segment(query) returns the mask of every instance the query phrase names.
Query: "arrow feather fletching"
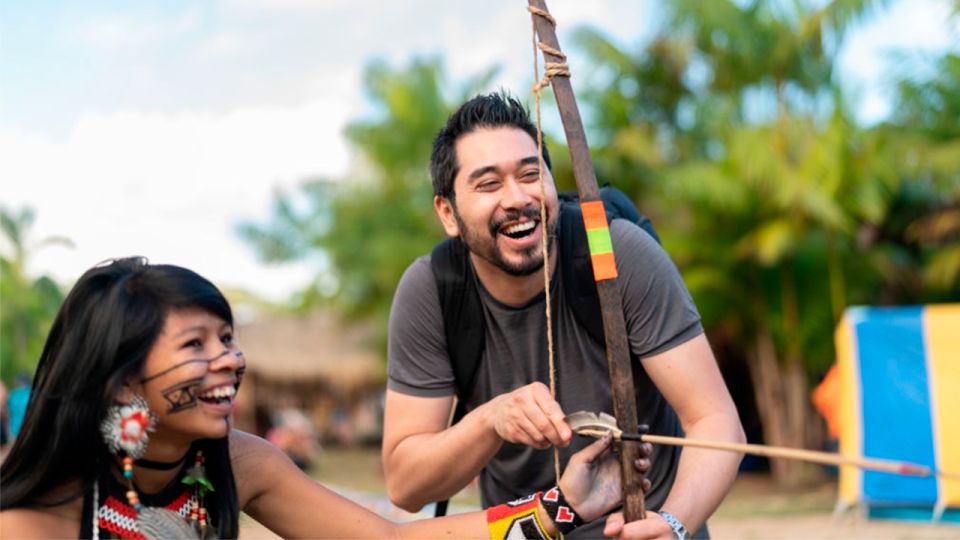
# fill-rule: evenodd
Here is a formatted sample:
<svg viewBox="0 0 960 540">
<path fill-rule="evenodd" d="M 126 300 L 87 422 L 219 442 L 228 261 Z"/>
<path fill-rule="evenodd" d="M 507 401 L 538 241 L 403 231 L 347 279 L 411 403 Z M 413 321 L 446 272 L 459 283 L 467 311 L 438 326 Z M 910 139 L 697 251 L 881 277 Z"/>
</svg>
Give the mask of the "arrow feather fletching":
<svg viewBox="0 0 960 540">
<path fill-rule="evenodd" d="M 568 415 L 565 420 L 574 432 L 580 434 L 596 436 L 597 432 L 601 433 L 612 432 L 616 438 L 622 434 L 622 430 L 618 428 L 614 417 L 605 413 L 595 413 L 587 411 L 578 411 Z"/>
</svg>

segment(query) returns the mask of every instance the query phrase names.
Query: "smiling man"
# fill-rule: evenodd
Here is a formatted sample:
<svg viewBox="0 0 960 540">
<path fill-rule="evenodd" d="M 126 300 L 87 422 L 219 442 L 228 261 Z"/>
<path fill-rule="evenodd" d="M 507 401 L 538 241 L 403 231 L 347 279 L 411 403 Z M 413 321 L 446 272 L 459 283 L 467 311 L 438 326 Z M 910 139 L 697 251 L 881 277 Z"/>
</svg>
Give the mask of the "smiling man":
<svg viewBox="0 0 960 540">
<path fill-rule="evenodd" d="M 559 270 L 554 270 L 550 281 L 556 344 L 557 400 L 549 392 L 542 238 L 548 236 L 550 269 L 564 269 L 556 240 L 560 208 L 544 147 L 544 187 L 540 188 L 536 131 L 521 104 L 505 94 L 475 96 L 452 115 L 435 139 L 431 160 L 435 210 L 450 239 L 411 264 L 399 284 L 391 312 L 389 344 L 389 374 L 384 425 L 383 460 L 390 498 L 408 511 L 455 494 L 479 474 L 484 507 L 553 485 L 551 445 L 559 448 L 562 463 L 590 441 L 574 437 L 564 414 L 580 410 L 612 412 L 612 397 L 604 345 L 579 324 L 577 299 L 569 298 Z M 620 219 L 610 224 L 635 374 L 639 419 L 655 433 L 740 442 L 744 439 L 736 410 L 720 375 L 694 305 L 674 265 L 655 240 L 634 223 Z M 734 480 L 740 456 L 730 453 L 661 447 L 651 453 L 649 519 L 625 525 L 623 534 L 638 537 L 685 537 L 687 530 L 706 538 L 706 522 Z M 597 537 L 602 535 L 603 519 L 573 531 L 569 537 Z M 447 427 L 456 394 L 462 396 L 457 423 Z M 463 370 L 463 357 L 474 353 L 476 368 Z M 621 531 L 622 524 L 612 519 L 608 533 Z M 547 223 L 541 221 L 540 207 L 545 206 Z"/>
</svg>

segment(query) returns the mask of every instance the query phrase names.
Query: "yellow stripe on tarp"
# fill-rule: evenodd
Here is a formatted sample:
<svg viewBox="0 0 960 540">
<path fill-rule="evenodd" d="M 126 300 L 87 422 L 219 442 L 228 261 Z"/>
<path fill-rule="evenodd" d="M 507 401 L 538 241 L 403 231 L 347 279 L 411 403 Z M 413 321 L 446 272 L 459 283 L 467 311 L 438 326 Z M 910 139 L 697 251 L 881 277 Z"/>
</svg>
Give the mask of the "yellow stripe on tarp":
<svg viewBox="0 0 960 540">
<path fill-rule="evenodd" d="M 931 413 L 934 436 L 934 446 L 938 469 L 950 472 L 960 472 L 960 421 L 956 418 L 960 407 L 960 304 L 926 305 L 923 314 L 924 337 L 931 398 Z M 938 478 L 938 494 L 940 501 L 949 506 L 960 506 L 960 480 Z"/>
<path fill-rule="evenodd" d="M 835 332 L 838 373 L 841 387 L 839 408 L 840 431 L 839 450 L 844 457 L 862 458 L 862 415 L 860 411 L 860 378 L 855 336 L 855 323 L 861 316 L 860 308 L 850 308 L 845 313 Z M 841 503 L 853 505 L 859 502 L 862 492 L 862 472 L 857 467 L 840 467 L 838 497 Z"/>
</svg>

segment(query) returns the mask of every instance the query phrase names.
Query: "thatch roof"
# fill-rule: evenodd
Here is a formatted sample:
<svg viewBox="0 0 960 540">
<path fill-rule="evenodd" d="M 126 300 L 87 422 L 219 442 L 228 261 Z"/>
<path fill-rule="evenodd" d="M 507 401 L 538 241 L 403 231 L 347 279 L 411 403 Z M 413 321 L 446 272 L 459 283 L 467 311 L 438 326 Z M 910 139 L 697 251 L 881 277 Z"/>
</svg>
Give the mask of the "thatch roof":
<svg viewBox="0 0 960 540">
<path fill-rule="evenodd" d="M 302 383 L 307 384 L 320 382 L 344 389 L 353 389 L 378 383 L 382 378 L 382 369 L 379 358 L 371 349 L 369 344 L 371 333 L 369 327 L 344 324 L 330 313 L 316 313 L 302 317 L 288 316 L 272 316 L 239 325 L 237 329 L 237 341 L 247 360 L 247 372 L 254 374 L 259 378 L 282 383 Z"/>
</svg>

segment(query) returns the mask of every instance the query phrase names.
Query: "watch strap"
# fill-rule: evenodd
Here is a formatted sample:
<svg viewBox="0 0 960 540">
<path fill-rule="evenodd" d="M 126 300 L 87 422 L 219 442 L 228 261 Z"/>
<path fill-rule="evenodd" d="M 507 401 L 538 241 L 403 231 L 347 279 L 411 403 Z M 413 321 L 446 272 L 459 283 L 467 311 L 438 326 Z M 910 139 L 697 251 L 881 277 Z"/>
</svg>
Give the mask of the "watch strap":
<svg viewBox="0 0 960 540">
<path fill-rule="evenodd" d="M 685 526 L 672 514 L 662 510 L 659 514 L 672 528 L 677 540 L 687 540 L 688 536 L 688 532 Z"/>
</svg>

